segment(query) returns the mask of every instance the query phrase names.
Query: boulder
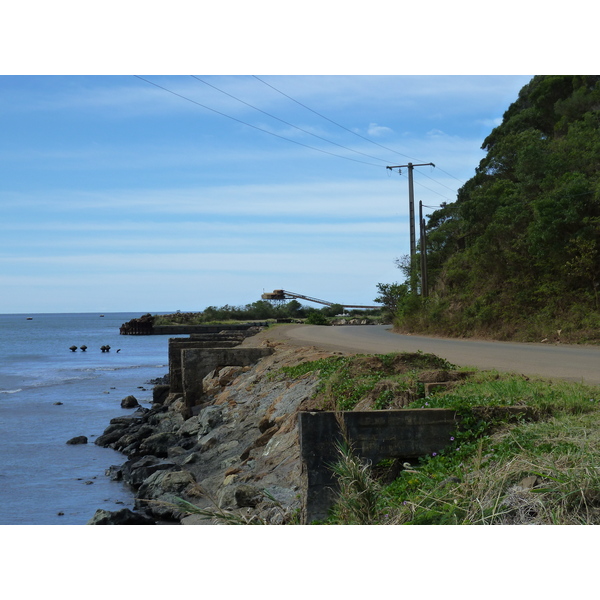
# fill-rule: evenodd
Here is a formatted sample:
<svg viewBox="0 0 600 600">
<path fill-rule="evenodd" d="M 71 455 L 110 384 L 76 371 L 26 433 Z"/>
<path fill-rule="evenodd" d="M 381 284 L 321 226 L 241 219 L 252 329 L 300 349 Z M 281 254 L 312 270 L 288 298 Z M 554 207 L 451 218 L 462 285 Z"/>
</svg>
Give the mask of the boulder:
<svg viewBox="0 0 600 600">
<path fill-rule="evenodd" d="M 157 457 L 167 457 L 170 448 L 177 445 L 179 438 L 175 433 L 168 431 L 151 435 L 142 441 L 139 447 L 139 453 L 145 455 L 153 455 Z"/>
<path fill-rule="evenodd" d="M 152 402 L 156 404 L 163 404 L 168 396 L 170 392 L 170 386 L 164 384 L 154 385 L 153 392 L 153 397 Z"/>
<path fill-rule="evenodd" d="M 188 471 L 158 471 L 149 476 L 143 483 L 139 489 L 135 503 L 136 508 L 144 510 L 157 519 L 172 521 L 180 520 L 186 514 L 178 508 L 177 503 L 179 499 L 185 499 L 185 490 L 196 483 L 194 476 Z"/>
<path fill-rule="evenodd" d="M 76 436 L 67 441 L 66 443 L 70 445 L 87 444 L 89 439 L 85 436 Z"/>
<path fill-rule="evenodd" d="M 205 435 L 217 426 L 223 421 L 223 406 L 209 406 L 204 408 L 198 416 L 198 422 L 199 426 L 198 433 L 198 438 L 199 438 Z"/>
<path fill-rule="evenodd" d="M 89 525 L 152 525 L 156 524 L 154 520 L 144 515 L 134 512 L 127 508 L 124 508 L 114 512 L 98 509 L 92 518 L 86 523 Z"/>
<path fill-rule="evenodd" d="M 235 500 L 238 507 L 248 507 L 255 508 L 264 498 L 261 490 L 251 485 L 243 484 L 237 487 L 235 491 Z"/>
<path fill-rule="evenodd" d="M 199 420 L 199 416 L 196 415 L 183 422 L 181 426 L 177 431 L 179 435 L 188 437 L 189 436 L 197 436 L 199 432 L 201 426 Z"/>
<path fill-rule="evenodd" d="M 130 395 L 121 400 L 121 407 L 125 409 L 127 409 L 136 408 L 140 406 L 138 400 L 132 395 Z"/>
<path fill-rule="evenodd" d="M 177 470 L 178 468 L 174 463 L 161 461 L 155 456 L 149 455 L 139 459 L 133 459 L 128 461 L 121 467 L 122 479 L 132 487 L 136 489 L 140 487 L 148 477 L 158 471 Z"/>
</svg>

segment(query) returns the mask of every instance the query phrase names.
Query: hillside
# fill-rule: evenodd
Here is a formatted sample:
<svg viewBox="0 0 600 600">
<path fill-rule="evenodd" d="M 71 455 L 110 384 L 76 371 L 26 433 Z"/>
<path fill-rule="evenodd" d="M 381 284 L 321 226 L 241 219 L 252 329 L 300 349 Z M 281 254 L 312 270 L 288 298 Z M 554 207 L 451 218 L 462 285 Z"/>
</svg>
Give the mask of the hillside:
<svg viewBox="0 0 600 600">
<path fill-rule="evenodd" d="M 460 188 L 455 202 L 446 204 L 429 216 L 427 226 L 427 249 L 429 297 L 425 299 L 406 294 L 399 305 L 395 320 L 398 329 L 457 336 L 477 336 L 530 341 L 600 342 L 600 111 L 600 76 L 536 76 L 521 90 L 517 99 L 504 114 L 502 123 L 483 141 L 482 148 L 488 153 L 475 170 L 475 175 Z"/>
</svg>

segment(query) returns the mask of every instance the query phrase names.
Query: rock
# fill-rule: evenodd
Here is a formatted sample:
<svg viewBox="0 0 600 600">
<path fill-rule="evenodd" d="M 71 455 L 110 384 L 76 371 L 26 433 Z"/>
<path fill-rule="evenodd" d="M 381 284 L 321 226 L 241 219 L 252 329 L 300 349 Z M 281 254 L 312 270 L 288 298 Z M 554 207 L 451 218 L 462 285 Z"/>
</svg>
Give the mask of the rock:
<svg viewBox="0 0 600 600">
<path fill-rule="evenodd" d="M 126 432 L 129 426 L 128 424 L 112 424 L 107 427 L 104 433 L 96 438 L 95 444 L 102 447 L 108 447 L 117 442 Z"/>
<path fill-rule="evenodd" d="M 170 385 L 161 384 L 159 385 L 155 385 L 153 389 L 153 403 L 158 404 L 163 404 L 168 396 L 170 392 Z"/>
<path fill-rule="evenodd" d="M 233 366 L 225 367 L 218 372 L 218 382 L 221 387 L 231 385 L 234 380 L 242 373 L 247 371 L 248 367 Z"/>
<path fill-rule="evenodd" d="M 223 420 L 223 406 L 209 406 L 204 408 L 198 416 L 198 422 L 199 426 L 198 433 L 199 438 L 205 435 L 220 424 Z"/>
<path fill-rule="evenodd" d="M 167 431 L 155 434 L 152 435 L 142 441 L 139 448 L 139 453 L 144 455 L 149 454 L 159 457 L 168 457 L 168 452 L 170 447 L 177 445 L 179 438 L 175 433 Z"/>
<path fill-rule="evenodd" d="M 70 445 L 87 444 L 89 439 L 85 436 L 76 436 L 67 441 L 66 443 Z"/>
<path fill-rule="evenodd" d="M 185 499 L 185 490 L 196 483 L 194 476 L 188 471 L 159 471 L 154 473 L 147 478 L 139 489 L 135 503 L 136 508 L 142 508 L 156 518 L 164 520 L 180 520 L 185 513 L 178 508 L 177 503 L 179 499 Z"/>
<path fill-rule="evenodd" d="M 115 449 L 120 451 L 129 456 L 134 451 L 138 449 L 143 440 L 152 435 L 154 432 L 153 428 L 147 425 L 142 425 L 138 427 L 134 426 L 129 427 L 125 432 L 113 445 Z"/>
<path fill-rule="evenodd" d="M 203 453 L 209 451 L 217 446 L 220 440 L 220 435 L 218 431 L 214 430 L 203 436 L 198 435 L 197 444 L 197 448 L 198 452 Z"/>
<path fill-rule="evenodd" d="M 105 475 L 113 481 L 121 481 L 123 476 L 122 467 L 116 465 L 112 465 L 105 470 Z"/>
<path fill-rule="evenodd" d="M 235 491 L 235 500 L 238 507 L 248 507 L 255 508 L 264 498 L 262 492 L 257 488 L 251 485 L 243 484 L 237 487 Z"/>
<path fill-rule="evenodd" d="M 182 436 L 197 436 L 200 430 L 201 426 L 199 420 L 199 416 L 196 415 L 183 422 L 177 433 Z"/>
<path fill-rule="evenodd" d="M 121 407 L 125 409 L 127 409 L 136 408 L 140 406 L 138 400 L 132 395 L 130 395 L 121 400 Z"/>
<path fill-rule="evenodd" d="M 155 433 L 164 432 L 175 432 L 183 425 L 184 421 L 183 415 L 179 411 L 177 405 L 172 405 L 169 411 L 153 415 L 148 418 L 148 424 L 155 428 Z"/>
<path fill-rule="evenodd" d="M 144 482 L 149 477 L 157 471 L 176 470 L 179 468 L 174 463 L 168 462 L 163 462 L 155 456 L 149 455 L 139 459 L 133 459 L 128 461 L 121 467 L 122 479 L 134 488 L 139 488 Z"/>
<path fill-rule="evenodd" d="M 134 512 L 127 508 L 124 508 L 114 512 L 98 509 L 92 518 L 86 523 L 89 525 L 152 525 L 156 524 L 154 520 L 144 515 Z"/>
</svg>

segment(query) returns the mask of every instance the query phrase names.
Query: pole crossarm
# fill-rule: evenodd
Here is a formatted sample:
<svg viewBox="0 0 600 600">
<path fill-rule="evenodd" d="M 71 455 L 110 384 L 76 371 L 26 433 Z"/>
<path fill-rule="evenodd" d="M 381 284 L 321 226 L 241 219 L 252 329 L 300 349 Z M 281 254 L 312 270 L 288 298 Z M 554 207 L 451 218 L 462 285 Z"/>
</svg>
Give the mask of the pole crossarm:
<svg viewBox="0 0 600 600">
<path fill-rule="evenodd" d="M 428 163 L 418 164 L 408 163 L 407 165 L 389 166 L 386 167 L 386 169 L 390 170 L 398 168 L 408 168 L 422 166 L 431 166 L 435 167 L 435 163 Z"/>
</svg>

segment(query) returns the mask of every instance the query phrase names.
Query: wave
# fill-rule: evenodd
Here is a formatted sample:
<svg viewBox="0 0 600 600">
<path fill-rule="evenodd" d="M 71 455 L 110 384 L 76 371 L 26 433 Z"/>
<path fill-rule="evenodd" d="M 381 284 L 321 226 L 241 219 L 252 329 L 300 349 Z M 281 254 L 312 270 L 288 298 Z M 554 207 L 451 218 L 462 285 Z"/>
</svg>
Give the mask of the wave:
<svg viewBox="0 0 600 600">
<path fill-rule="evenodd" d="M 147 368 L 165 368 L 169 365 L 161 364 L 156 365 L 150 364 L 143 364 L 141 365 L 133 365 L 112 367 L 104 366 L 92 367 L 81 369 L 81 371 L 90 372 L 108 372 L 128 370 L 142 369 Z"/>
<path fill-rule="evenodd" d="M 56 388 L 62 386 L 70 386 L 93 381 L 100 377 L 118 377 L 118 373 L 122 373 L 127 377 L 127 372 L 131 372 L 132 376 L 138 370 L 147 370 L 168 369 L 168 364 L 144 364 L 138 365 L 104 366 L 87 367 L 76 369 L 62 369 L 50 370 L 45 373 L 38 374 L 24 385 L 9 389 L 0 389 L 0 394 L 10 395 L 45 388 Z M 150 376 L 154 377 L 157 375 L 153 374 Z"/>
</svg>

